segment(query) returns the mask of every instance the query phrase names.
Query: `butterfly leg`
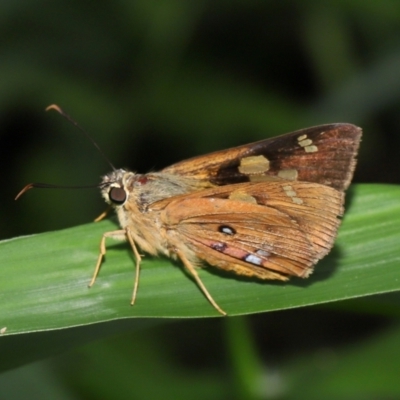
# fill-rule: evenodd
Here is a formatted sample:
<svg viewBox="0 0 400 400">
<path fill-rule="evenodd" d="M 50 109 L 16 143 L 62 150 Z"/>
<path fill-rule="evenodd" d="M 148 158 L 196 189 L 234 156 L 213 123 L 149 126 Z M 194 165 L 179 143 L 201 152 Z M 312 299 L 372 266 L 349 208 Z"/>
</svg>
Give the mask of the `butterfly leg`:
<svg viewBox="0 0 400 400">
<path fill-rule="evenodd" d="M 112 206 L 108 206 L 106 210 L 102 212 L 99 216 L 94 219 L 94 222 L 98 222 L 102 220 L 108 215 L 112 208 L 110 207 Z"/>
<path fill-rule="evenodd" d="M 117 231 L 112 231 L 106 232 L 104 233 L 100 242 L 100 252 L 98 258 L 92 278 L 88 286 L 89 288 L 92 287 L 99 273 L 102 262 L 103 259 L 106 253 L 106 248 L 105 244 L 106 238 L 113 238 L 119 240 L 126 240 L 126 234 L 125 230 L 115 230 Z"/>
<path fill-rule="evenodd" d="M 174 251 L 182 262 L 186 268 L 187 270 L 195 280 L 197 284 L 200 288 L 205 296 L 212 305 L 218 312 L 224 316 L 228 315 L 227 314 L 224 310 L 221 309 L 212 297 L 203 283 L 200 278 L 195 268 L 191 263 L 186 257 L 183 252 L 178 249 L 175 249 Z"/>
<path fill-rule="evenodd" d="M 92 287 L 99 273 L 102 261 L 106 253 L 106 248 L 105 244 L 106 238 L 112 238 L 118 240 L 124 240 L 128 239 L 134 253 L 136 261 L 136 268 L 134 286 L 131 302 L 131 305 L 133 305 L 135 301 L 137 293 L 138 288 L 139 276 L 140 270 L 141 256 L 138 251 L 128 227 L 126 230 L 119 230 L 107 232 L 103 234 L 100 244 L 100 251 L 93 276 L 88 286 Z"/>
<path fill-rule="evenodd" d="M 131 305 L 134 305 L 136 298 L 138 288 L 140 269 L 141 260 L 141 256 L 138 251 L 129 229 L 130 228 L 126 228 L 126 235 L 134 253 L 136 262 L 135 273 L 135 278 L 133 291 L 131 301 Z"/>
</svg>

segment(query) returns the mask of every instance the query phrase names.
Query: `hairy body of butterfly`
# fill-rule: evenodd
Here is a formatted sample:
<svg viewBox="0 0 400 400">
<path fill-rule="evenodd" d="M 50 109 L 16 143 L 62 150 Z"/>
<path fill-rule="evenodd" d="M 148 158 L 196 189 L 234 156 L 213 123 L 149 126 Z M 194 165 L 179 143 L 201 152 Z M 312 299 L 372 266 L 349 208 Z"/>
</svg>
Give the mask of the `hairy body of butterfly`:
<svg viewBox="0 0 400 400">
<path fill-rule="evenodd" d="M 214 300 L 198 276 L 196 267 L 207 264 L 241 275 L 267 279 L 287 280 L 290 276 L 307 277 L 312 272 L 314 264 L 328 253 L 333 245 L 343 212 L 344 194 L 352 178 L 362 130 L 350 124 L 330 124 L 307 129 L 270 139 L 189 159 L 173 165 L 159 172 L 142 175 L 120 169 L 112 172 L 104 177 L 100 187 L 104 199 L 115 208 L 122 229 L 105 233 L 101 242 L 99 259 L 90 286 L 95 282 L 105 251 L 105 238 L 110 237 L 126 239 L 130 242 L 136 258 L 136 277 L 132 300 L 132 305 L 136 299 L 141 258 L 136 246 L 150 254 L 161 254 L 181 261 L 211 303 L 222 314 L 226 314 Z"/>
</svg>

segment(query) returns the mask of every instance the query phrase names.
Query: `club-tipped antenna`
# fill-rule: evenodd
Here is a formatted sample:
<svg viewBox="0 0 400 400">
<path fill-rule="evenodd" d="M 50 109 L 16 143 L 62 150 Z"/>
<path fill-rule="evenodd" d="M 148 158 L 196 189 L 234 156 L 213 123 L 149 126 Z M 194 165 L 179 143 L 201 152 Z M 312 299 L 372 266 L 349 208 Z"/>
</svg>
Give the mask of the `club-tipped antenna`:
<svg viewBox="0 0 400 400">
<path fill-rule="evenodd" d="M 25 193 L 29 190 L 33 188 L 61 189 L 82 189 L 97 188 L 101 187 L 101 184 L 89 185 L 79 186 L 73 185 L 75 186 L 60 185 L 44 183 L 31 183 L 27 185 L 19 192 L 15 198 L 17 200 Z M 103 152 L 99 146 L 94 140 L 80 125 L 61 109 L 58 105 L 52 104 L 46 108 L 46 111 L 53 110 L 58 112 L 66 119 L 78 128 L 92 143 L 97 149 L 102 156 L 115 172 L 116 169 L 107 157 Z"/>
<path fill-rule="evenodd" d="M 80 126 L 76 121 L 61 109 L 58 105 L 54 104 L 47 106 L 46 111 L 53 110 L 57 111 L 62 116 L 75 126 L 89 139 L 112 169 L 115 171 L 116 169 L 97 143 L 96 142 L 88 133 L 85 129 Z"/>
<path fill-rule="evenodd" d="M 15 200 L 17 200 L 25 193 L 29 190 L 33 188 L 57 189 L 87 189 L 98 188 L 99 184 L 92 185 L 76 186 L 67 186 L 54 184 L 40 183 L 31 183 L 27 185 L 16 195 Z"/>
</svg>

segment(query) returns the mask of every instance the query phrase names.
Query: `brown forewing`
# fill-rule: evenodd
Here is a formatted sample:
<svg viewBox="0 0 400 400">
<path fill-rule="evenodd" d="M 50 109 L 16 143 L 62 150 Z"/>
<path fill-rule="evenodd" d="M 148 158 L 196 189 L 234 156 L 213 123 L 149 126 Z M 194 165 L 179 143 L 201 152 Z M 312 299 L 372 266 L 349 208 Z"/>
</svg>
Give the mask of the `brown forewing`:
<svg viewBox="0 0 400 400">
<path fill-rule="evenodd" d="M 347 188 L 351 180 L 355 166 L 355 157 L 358 150 L 362 130 L 354 125 L 341 123 L 318 126 L 301 130 L 277 137 L 196 157 L 177 163 L 166 168 L 161 172 L 195 177 L 200 180 L 209 181 L 217 186 L 252 181 L 267 181 L 275 177 L 285 179 L 289 176 L 291 180 L 314 182 L 333 187 L 338 190 L 343 190 Z M 268 167 L 261 166 L 260 171 L 246 173 L 246 168 L 241 168 L 244 159 L 250 159 L 255 156 L 263 156 L 268 163 Z"/>
</svg>

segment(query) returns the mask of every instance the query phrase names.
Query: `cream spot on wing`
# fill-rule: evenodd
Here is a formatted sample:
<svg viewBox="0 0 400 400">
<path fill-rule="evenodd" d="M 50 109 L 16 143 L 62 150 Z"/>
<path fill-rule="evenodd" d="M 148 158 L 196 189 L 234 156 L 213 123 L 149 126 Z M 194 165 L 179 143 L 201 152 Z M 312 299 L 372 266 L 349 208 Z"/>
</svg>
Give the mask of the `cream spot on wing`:
<svg viewBox="0 0 400 400">
<path fill-rule="evenodd" d="M 286 195 L 290 197 L 296 196 L 296 192 L 293 190 L 292 186 L 288 185 L 284 186 L 283 185 L 283 190 L 284 190 Z"/>
<path fill-rule="evenodd" d="M 292 201 L 296 204 L 303 204 L 303 200 L 300 198 L 296 197 L 292 197 Z"/>
<path fill-rule="evenodd" d="M 7 331 L 7 327 L 4 327 L 0 329 L 0 334 L 2 335 Z"/>
<path fill-rule="evenodd" d="M 255 198 L 247 193 L 243 191 L 234 191 L 229 195 L 229 199 L 232 200 L 250 203 L 257 204 L 257 202 Z"/>
<path fill-rule="evenodd" d="M 291 198 L 292 202 L 296 204 L 303 204 L 303 200 L 301 198 L 297 197 L 297 194 L 293 187 L 289 185 L 287 185 L 282 187 L 286 195 Z"/>
<path fill-rule="evenodd" d="M 299 145 L 302 147 L 304 147 L 308 146 L 312 144 L 312 140 L 310 139 L 305 139 L 300 141 L 299 140 Z"/>
<path fill-rule="evenodd" d="M 258 249 L 256 252 L 256 254 L 257 254 L 265 258 L 270 256 L 271 254 L 271 253 L 267 251 L 262 249 Z"/>
<path fill-rule="evenodd" d="M 298 176 L 298 171 L 295 169 L 283 169 L 278 172 L 277 176 L 283 179 L 290 180 L 297 180 Z"/>
<path fill-rule="evenodd" d="M 304 150 L 308 153 L 317 152 L 318 150 L 317 146 L 313 145 L 309 146 L 304 147 Z"/>
<path fill-rule="evenodd" d="M 299 145 L 308 153 L 317 152 L 318 150 L 317 146 L 314 145 L 312 140 L 307 137 L 307 135 L 302 135 L 297 138 L 298 142 Z"/>
<path fill-rule="evenodd" d="M 264 173 L 268 171 L 270 167 L 270 162 L 264 155 L 255 156 L 245 157 L 242 159 L 238 168 L 240 173 L 249 175 L 253 174 L 257 174 Z"/>
</svg>

